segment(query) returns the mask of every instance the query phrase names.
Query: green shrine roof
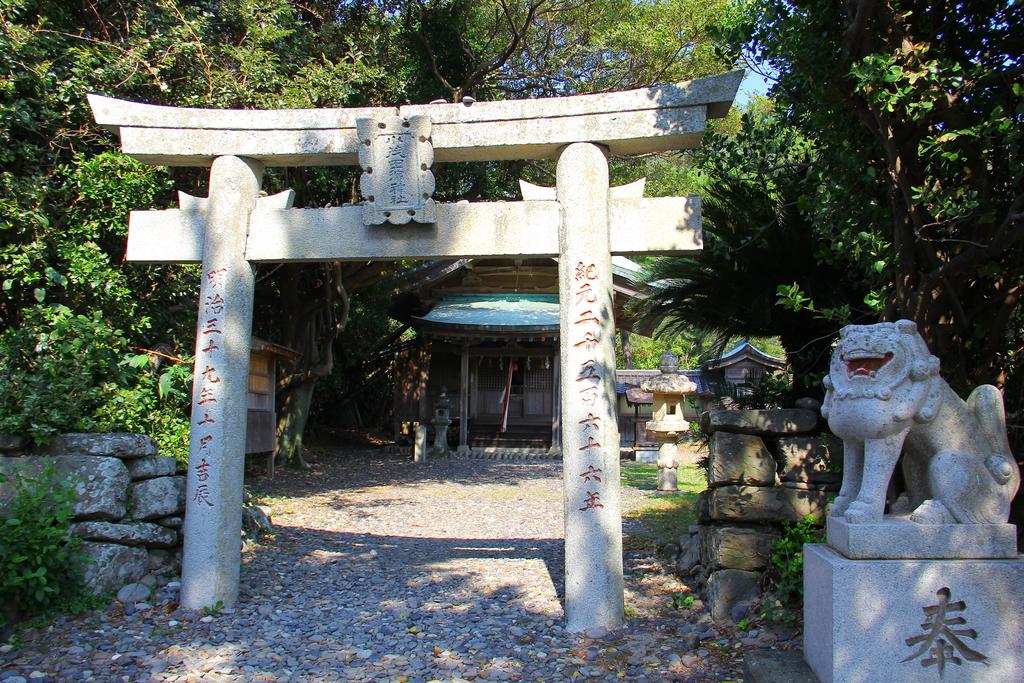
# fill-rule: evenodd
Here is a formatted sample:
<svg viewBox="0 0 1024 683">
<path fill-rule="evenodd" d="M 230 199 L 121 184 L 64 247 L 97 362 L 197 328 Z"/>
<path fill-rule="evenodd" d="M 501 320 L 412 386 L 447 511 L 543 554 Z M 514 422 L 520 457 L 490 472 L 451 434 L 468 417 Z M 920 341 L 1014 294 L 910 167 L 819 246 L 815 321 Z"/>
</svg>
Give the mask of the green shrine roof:
<svg viewBox="0 0 1024 683">
<path fill-rule="evenodd" d="M 557 334 L 559 327 L 559 309 L 558 296 L 554 294 L 492 294 L 488 295 L 447 295 L 427 314 L 415 319 L 431 327 L 447 329 L 459 328 L 465 331 L 522 332 L 548 332 Z"/>
</svg>

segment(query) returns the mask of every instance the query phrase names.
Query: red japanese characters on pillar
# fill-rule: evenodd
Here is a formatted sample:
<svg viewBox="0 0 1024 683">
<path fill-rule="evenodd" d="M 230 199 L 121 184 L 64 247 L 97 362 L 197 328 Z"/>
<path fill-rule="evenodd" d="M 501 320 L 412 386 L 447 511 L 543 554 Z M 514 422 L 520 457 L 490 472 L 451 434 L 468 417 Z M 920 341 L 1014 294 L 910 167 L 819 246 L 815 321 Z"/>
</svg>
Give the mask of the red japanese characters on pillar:
<svg viewBox="0 0 1024 683">
<path fill-rule="evenodd" d="M 578 367 L 575 379 L 577 397 L 584 406 L 593 409 L 602 393 L 602 380 L 601 367 L 593 354 L 601 336 L 600 306 L 595 306 L 598 297 L 592 282 L 598 279 L 596 263 L 581 262 L 574 267 L 573 309 L 570 315 L 572 322 L 572 347 L 585 351 L 586 355 Z M 601 419 L 591 412 L 577 422 L 581 444 L 578 450 L 585 456 L 594 456 L 596 464 L 600 462 L 601 454 Z M 605 507 L 601 501 L 601 468 L 592 462 L 579 475 L 586 484 L 585 497 L 579 510 L 584 511 L 596 510 Z"/>
<path fill-rule="evenodd" d="M 194 451 L 192 460 L 197 461 L 193 466 L 195 489 L 191 493 L 192 502 L 212 507 L 216 506 L 208 482 L 213 474 L 214 469 L 219 463 L 215 457 L 211 463 L 212 448 L 216 446 L 218 425 L 222 417 L 220 408 L 222 379 L 217 367 L 222 359 L 220 353 L 223 347 L 223 321 L 227 305 L 222 295 L 228 274 L 228 268 L 216 268 L 204 273 L 201 295 L 200 319 L 197 332 L 198 337 L 193 411 Z"/>
</svg>

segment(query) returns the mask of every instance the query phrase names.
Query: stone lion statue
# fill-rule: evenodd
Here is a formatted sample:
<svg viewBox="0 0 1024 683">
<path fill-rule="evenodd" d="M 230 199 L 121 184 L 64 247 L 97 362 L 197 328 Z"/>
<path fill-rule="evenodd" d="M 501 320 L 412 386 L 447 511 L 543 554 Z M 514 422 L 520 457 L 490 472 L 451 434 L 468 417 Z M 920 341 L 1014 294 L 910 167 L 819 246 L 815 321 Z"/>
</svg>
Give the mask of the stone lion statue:
<svg viewBox="0 0 1024 683">
<path fill-rule="evenodd" d="M 939 375 L 939 360 L 931 355 L 914 322 L 903 320 L 872 325 L 851 325 L 842 329 L 831 362 L 822 412 L 833 432 L 844 440 L 844 471 L 841 489 L 830 513 L 851 523 L 880 522 L 883 515 L 889 481 L 901 453 L 908 492 L 893 512 L 911 512 L 911 520 L 924 524 L 1002 524 L 1008 520 L 1010 503 L 1020 483 L 1020 473 L 1008 446 L 1002 397 L 992 385 L 977 386 L 965 403 Z"/>
</svg>

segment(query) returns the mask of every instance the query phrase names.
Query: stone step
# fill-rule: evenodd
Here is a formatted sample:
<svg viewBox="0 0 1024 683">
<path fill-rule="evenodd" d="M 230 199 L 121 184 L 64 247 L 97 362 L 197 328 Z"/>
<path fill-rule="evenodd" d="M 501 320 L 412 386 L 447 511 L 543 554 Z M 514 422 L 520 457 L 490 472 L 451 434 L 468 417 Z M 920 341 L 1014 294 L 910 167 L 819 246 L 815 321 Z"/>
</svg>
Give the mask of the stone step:
<svg viewBox="0 0 1024 683">
<path fill-rule="evenodd" d="M 560 452 L 551 453 L 546 449 L 514 448 L 506 448 L 487 447 L 483 448 L 471 448 L 468 454 L 453 457 L 472 459 L 503 460 L 512 461 L 561 460 Z"/>
</svg>

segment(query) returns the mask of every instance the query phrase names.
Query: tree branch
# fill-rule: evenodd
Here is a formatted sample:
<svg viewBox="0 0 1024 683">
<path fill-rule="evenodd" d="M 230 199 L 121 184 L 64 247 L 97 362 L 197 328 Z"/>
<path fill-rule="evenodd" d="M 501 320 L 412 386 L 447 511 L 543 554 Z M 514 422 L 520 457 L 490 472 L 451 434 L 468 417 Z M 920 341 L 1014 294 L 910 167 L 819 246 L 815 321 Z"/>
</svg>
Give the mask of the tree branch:
<svg viewBox="0 0 1024 683">
<path fill-rule="evenodd" d="M 421 45 L 425 53 L 432 74 L 444 88 L 448 90 L 453 99 L 455 99 L 454 94 L 456 90 L 444 76 L 440 72 L 435 55 L 423 31 L 422 21 L 423 17 L 423 11 L 422 4 L 418 3 L 420 23 L 418 28 L 415 32 L 418 41 Z"/>
</svg>

